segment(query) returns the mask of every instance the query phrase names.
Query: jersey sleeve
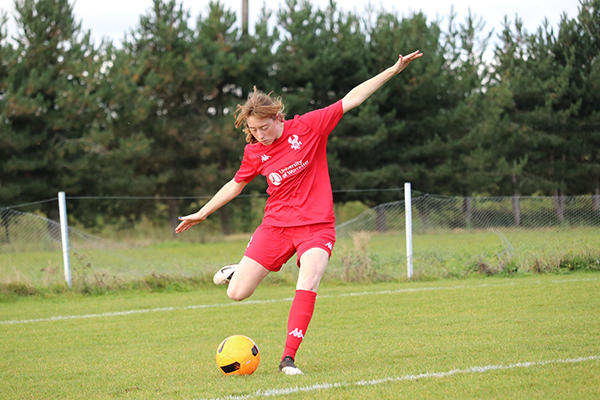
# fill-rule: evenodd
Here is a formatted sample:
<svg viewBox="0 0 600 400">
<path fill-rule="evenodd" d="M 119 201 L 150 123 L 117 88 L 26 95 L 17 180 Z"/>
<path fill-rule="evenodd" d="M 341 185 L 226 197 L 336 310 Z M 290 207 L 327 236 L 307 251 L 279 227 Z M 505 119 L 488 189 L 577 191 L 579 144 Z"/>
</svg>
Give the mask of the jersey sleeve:
<svg viewBox="0 0 600 400">
<path fill-rule="evenodd" d="M 253 180 L 259 173 L 259 172 L 256 166 L 252 161 L 250 156 L 251 152 L 249 146 L 247 145 L 244 150 L 244 155 L 240 167 L 234 176 L 234 180 L 239 183 L 243 181 L 244 182 L 249 182 Z"/>
<path fill-rule="evenodd" d="M 320 109 L 309 112 L 300 116 L 299 118 L 302 123 L 311 127 L 318 134 L 326 136 L 330 134 L 343 116 L 342 99 L 331 105 Z"/>
</svg>

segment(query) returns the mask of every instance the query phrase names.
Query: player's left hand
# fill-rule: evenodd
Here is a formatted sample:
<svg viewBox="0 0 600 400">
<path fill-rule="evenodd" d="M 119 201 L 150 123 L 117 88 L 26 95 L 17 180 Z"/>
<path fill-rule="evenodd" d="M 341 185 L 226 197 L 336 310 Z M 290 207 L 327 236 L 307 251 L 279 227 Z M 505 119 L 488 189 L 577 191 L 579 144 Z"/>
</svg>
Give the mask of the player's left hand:
<svg viewBox="0 0 600 400">
<path fill-rule="evenodd" d="M 205 220 L 205 216 L 204 218 L 199 215 L 199 212 L 178 218 L 181 221 L 179 225 L 175 228 L 175 233 L 180 233 L 190 228 L 195 225 L 200 223 Z"/>
<path fill-rule="evenodd" d="M 397 62 L 396 62 L 393 67 L 395 75 L 399 73 L 403 70 L 414 60 L 419 58 L 423 56 L 423 53 L 419 51 L 421 50 L 417 50 L 405 56 L 399 55 Z"/>
</svg>

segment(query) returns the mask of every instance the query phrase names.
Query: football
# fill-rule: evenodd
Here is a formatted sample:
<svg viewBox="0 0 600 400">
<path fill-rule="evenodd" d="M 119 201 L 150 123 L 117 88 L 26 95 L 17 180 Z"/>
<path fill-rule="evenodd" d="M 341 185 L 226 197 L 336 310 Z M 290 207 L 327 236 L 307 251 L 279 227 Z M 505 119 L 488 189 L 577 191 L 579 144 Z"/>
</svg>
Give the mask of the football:
<svg viewBox="0 0 600 400">
<path fill-rule="evenodd" d="M 249 375 L 253 373 L 259 365 L 260 359 L 260 353 L 258 348 L 254 341 L 248 337 L 241 335 L 234 335 L 226 338 L 219 344 L 216 354 L 216 361 L 218 369 L 225 375 Z"/>
</svg>

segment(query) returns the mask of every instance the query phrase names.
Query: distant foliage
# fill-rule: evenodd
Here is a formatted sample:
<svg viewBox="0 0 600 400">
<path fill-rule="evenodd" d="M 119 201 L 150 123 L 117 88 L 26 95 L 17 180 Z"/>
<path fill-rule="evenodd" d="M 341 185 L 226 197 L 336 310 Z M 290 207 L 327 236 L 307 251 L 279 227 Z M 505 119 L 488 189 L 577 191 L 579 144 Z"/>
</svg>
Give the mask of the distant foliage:
<svg viewBox="0 0 600 400">
<path fill-rule="evenodd" d="M 406 180 L 423 192 L 459 195 L 543 195 L 600 194 L 600 0 L 581 0 L 577 18 L 563 17 L 555 30 L 545 23 L 534 32 L 525 32 L 519 18 L 504 20 L 503 32 L 490 32 L 476 15 L 459 22 L 453 14 L 445 27 L 420 13 L 403 16 L 383 10 L 341 11 L 334 0 L 321 9 L 306 1 L 287 0 L 279 10 L 264 9 L 249 34 L 242 32 L 236 13 L 213 1 L 195 20 L 177 0 L 155 0 L 122 42 L 94 44 L 73 13 L 73 0 L 20 0 L 15 2 L 16 35 L 7 38 L 5 26 L 9 16 L 0 11 L 0 205 L 6 206 L 52 197 L 61 189 L 71 196 L 199 196 L 213 193 L 236 173 L 243 151 L 244 135 L 233 127 L 234 105 L 244 101 L 253 85 L 282 96 L 288 117 L 334 103 L 358 84 L 391 65 L 399 54 L 421 49 L 426 55 L 372 96 L 363 106 L 344 117 L 329 141 L 328 157 L 333 189 L 375 189 L 399 187 Z M 172 225 L 189 204 L 172 198 L 164 208 L 148 201 L 144 207 L 132 207 L 130 202 L 114 201 L 110 206 L 73 206 L 79 222 L 88 226 L 115 221 L 122 225 L 168 213 Z M 370 206 L 394 200 L 387 191 L 347 191 L 336 194 L 336 202 L 360 201 Z M 238 216 L 226 209 L 219 213 L 224 233 L 231 232 Z M 265 182 L 259 178 L 246 189 L 250 193 L 264 192 Z M 40 211 L 53 218 L 54 204 Z M 489 44 L 493 34 L 500 38 L 492 49 Z"/>
</svg>

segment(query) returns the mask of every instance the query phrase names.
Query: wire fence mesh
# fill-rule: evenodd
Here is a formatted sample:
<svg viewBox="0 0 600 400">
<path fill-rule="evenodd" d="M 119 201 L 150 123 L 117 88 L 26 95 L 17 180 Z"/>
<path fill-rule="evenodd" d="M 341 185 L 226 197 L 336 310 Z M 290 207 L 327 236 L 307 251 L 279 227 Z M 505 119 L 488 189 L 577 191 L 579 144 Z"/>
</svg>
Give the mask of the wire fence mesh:
<svg viewBox="0 0 600 400">
<path fill-rule="evenodd" d="M 495 274 L 521 271 L 534 272 L 575 268 L 580 264 L 600 270 L 600 199 L 596 196 L 517 197 L 454 197 L 423 194 L 412 198 L 414 272 L 416 277 L 464 276 L 469 273 Z M 157 220 L 141 220 L 133 230 L 122 226 L 93 233 L 80 227 L 69 227 L 73 282 L 77 284 L 114 286 L 132 280 L 160 276 L 198 277 L 207 281 L 218 266 L 239 261 L 251 233 L 224 235 L 219 228 L 219 216 L 200 229 L 190 231 L 184 236 L 174 237 L 167 216 Z M 330 279 L 348 281 L 367 281 L 406 278 L 405 215 L 405 201 L 393 201 L 366 210 L 355 217 L 337 225 L 337 241 L 327 274 Z M 61 285 L 63 278 L 59 223 L 36 212 L 26 212 L 4 207 L 0 212 L 0 278 L 2 283 L 24 282 L 37 286 Z M 229 218 L 249 211 L 246 203 L 232 203 Z M 295 268 L 288 268 L 277 280 L 295 275 Z M 253 207 L 260 209 L 265 200 L 259 199 Z M 260 220 L 258 215 L 249 222 L 255 226 Z M 98 199 L 76 199 L 81 202 Z M 150 200 L 129 199 L 133 202 Z M 76 213 L 69 218 L 77 220 Z M 287 263 L 296 264 L 294 258 Z"/>
<path fill-rule="evenodd" d="M 492 274 L 500 272 L 533 271 L 539 272 L 561 268 L 572 268 L 575 262 L 600 264 L 600 202 L 597 196 L 515 197 L 453 197 L 429 195 L 422 195 L 412 199 L 413 260 L 416 276 L 460 276 L 471 271 Z M 376 206 L 353 219 L 337 226 L 338 239 L 355 237 L 360 232 L 364 240 L 383 243 L 389 241 L 387 248 L 373 245 L 374 253 L 371 258 L 379 259 L 380 270 L 393 271 L 393 266 L 404 265 L 406 257 L 403 237 L 405 232 L 405 201 L 397 201 Z"/>
</svg>

